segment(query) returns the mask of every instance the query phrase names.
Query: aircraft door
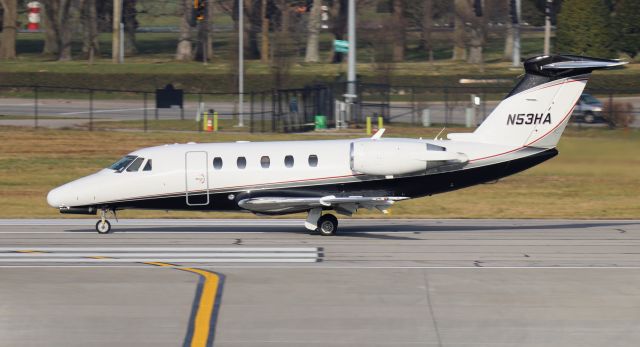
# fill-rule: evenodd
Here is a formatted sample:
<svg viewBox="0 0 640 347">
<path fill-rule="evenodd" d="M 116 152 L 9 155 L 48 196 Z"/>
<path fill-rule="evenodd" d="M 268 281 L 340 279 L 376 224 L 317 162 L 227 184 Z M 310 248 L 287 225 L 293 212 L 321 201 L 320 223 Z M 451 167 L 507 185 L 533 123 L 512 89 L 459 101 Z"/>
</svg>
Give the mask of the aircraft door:
<svg viewBox="0 0 640 347">
<path fill-rule="evenodd" d="M 194 151 L 185 153 L 185 178 L 186 204 L 189 206 L 200 206 L 209 204 L 208 160 L 208 156 L 207 152 L 201 151 Z"/>
</svg>

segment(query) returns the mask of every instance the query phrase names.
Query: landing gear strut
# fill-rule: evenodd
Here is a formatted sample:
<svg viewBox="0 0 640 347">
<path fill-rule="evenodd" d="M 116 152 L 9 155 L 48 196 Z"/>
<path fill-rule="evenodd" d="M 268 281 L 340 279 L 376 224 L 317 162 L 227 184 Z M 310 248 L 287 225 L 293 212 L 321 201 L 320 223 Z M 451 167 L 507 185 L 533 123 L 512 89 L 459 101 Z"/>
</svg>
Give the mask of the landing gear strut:
<svg viewBox="0 0 640 347">
<path fill-rule="evenodd" d="M 97 222 L 95 227 L 97 232 L 100 234 L 107 234 L 109 233 L 111 229 L 111 225 L 109 221 L 107 220 L 106 219 L 106 215 L 108 210 L 104 209 L 101 209 L 101 219 Z"/>
<path fill-rule="evenodd" d="M 321 215 L 323 209 L 319 208 L 315 208 L 310 210 L 307 218 L 305 222 L 305 227 L 313 233 L 319 233 L 320 235 L 327 236 L 335 235 L 337 231 L 338 225 L 338 220 L 333 214 L 329 214 Z"/>
</svg>

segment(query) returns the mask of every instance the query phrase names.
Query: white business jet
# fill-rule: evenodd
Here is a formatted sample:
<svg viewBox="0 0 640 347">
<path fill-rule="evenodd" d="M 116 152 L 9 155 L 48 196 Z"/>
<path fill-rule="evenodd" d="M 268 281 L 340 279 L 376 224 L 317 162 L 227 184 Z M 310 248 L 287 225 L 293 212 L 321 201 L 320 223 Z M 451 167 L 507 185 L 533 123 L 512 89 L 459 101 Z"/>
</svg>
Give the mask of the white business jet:
<svg viewBox="0 0 640 347">
<path fill-rule="evenodd" d="M 323 212 L 331 210 L 349 216 L 363 208 L 385 211 L 396 202 L 454 190 L 496 180 L 530 168 L 557 155 L 556 145 L 593 70 L 619 66 L 626 62 L 567 55 L 537 56 L 524 61 L 525 75 L 507 96 L 473 133 L 449 133 L 446 139 L 425 140 L 421 139 L 382 138 L 383 128 L 371 138 L 345 140 L 176 144 L 145 148 L 130 153 L 107 168 L 54 189 L 47 196 L 48 203 L 62 213 L 79 214 L 101 214 L 95 229 L 100 233 L 108 233 L 111 227 L 106 214 L 126 209 L 221 211 L 243 210 L 262 215 L 278 215 L 307 212 L 305 228 L 323 235 L 334 235 L 339 223 L 333 214 Z"/>
</svg>

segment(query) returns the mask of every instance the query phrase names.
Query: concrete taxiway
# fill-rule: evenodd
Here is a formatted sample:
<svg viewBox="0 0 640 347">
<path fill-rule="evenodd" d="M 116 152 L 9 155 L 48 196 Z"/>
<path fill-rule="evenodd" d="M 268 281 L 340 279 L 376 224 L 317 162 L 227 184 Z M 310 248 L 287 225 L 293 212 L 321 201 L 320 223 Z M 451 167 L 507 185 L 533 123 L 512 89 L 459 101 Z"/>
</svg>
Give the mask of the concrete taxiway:
<svg viewBox="0 0 640 347">
<path fill-rule="evenodd" d="M 640 336 L 640 221 L 502 220 L 341 220 L 341 234 L 335 238 L 310 235 L 303 230 L 301 220 L 113 220 L 113 234 L 99 236 L 93 229 L 94 220 L 0 220 L 0 346 L 93 346 L 186 345 L 247 346 L 499 346 L 638 346 Z"/>
</svg>

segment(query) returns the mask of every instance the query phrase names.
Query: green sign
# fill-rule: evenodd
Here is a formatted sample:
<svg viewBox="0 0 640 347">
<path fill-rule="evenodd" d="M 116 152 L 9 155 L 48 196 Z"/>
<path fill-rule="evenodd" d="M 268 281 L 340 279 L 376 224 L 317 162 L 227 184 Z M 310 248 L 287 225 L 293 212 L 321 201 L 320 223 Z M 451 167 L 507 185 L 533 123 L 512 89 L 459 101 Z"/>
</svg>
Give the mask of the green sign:
<svg viewBox="0 0 640 347">
<path fill-rule="evenodd" d="M 334 40 L 334 48 L 335 52 L 340 53 L 347 53 L 349 49 L 349 42 L 345 40 Z"/>
</svg>

